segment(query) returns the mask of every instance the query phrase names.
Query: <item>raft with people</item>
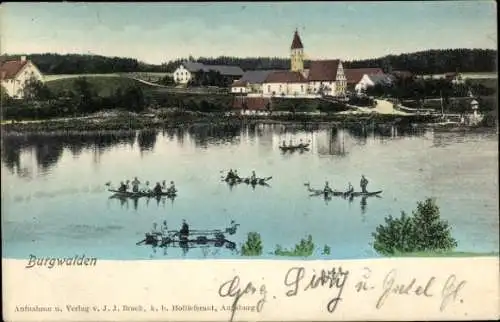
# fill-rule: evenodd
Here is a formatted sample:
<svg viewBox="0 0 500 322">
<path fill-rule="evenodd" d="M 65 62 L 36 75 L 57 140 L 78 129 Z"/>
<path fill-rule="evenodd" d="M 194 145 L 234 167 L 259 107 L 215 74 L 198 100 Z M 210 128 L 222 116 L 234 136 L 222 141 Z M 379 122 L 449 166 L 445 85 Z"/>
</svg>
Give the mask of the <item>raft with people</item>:
<svg viewBox="0 0 500 322">
<path fill-rule="evenodd" d="M 167 224 L 164 220 L 162 226 L 158 231 L 157 224 L 153 224 L 153 229 L 151 232 L 145 233 L 145 238 L 136 244 L 139 245 L 144 243 L 151 245 L 159 245 L 178 242 L 184 242 L 208 243 L 218 241 L 226 241 L 226 235 L 234 235 L 240 225 L 231 220 L 231 226 L 224 229 L 200 230 L 190 230 L 189 226 L 184 219 L 180 230 L 168 230 Z"/>
</svg>

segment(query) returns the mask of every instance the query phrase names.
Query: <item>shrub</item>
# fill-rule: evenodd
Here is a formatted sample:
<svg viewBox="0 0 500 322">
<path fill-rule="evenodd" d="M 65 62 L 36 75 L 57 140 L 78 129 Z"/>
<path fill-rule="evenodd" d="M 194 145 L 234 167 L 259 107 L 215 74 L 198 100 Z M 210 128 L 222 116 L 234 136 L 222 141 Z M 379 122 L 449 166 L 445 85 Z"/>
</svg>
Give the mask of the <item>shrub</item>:
<svg viewBox="0 0 500 322">
<path fill-rule="evenodd" d="M 424 202 L 417 202 L 417 209 L 412 212 L 412 216 L 409 216 L 403 211 L 398 219 L 391 216 L 385 217 L 385 225 L 381 225 L 377 227 L 376 232 L 372 234 L 375 240 L 373 247 L 379 253 L 385 255 L 393 255 L 397 253 L 424 252 L 432 252 L 447 251 L 451 250 L 457 246 L 457 242 L 451 235 L 451 228 L 445 220 L 440 219 L 440 215 L 439 208 L 436 204 L 434 199 L 427 198 Z"/>
<path fill-rule="evenodd" d="M 323 251 L 322 254 L 325 255 L 330 255 L 331 251 L 331 249 L 328 245 L 324 245 Z"/>
<path fill-rule="evenodd" d="M 300 243 L 295 245 L 295 248 L 292 250 L 283 249 L 280 245 L 276 245 L 276 248 L 274 254 L 278 256 L 289 256 L 306 257 L 311 256 L 314 250 L 314 244 L 311 235 L 308 235 L 307 239 L 301 239 Z"/>
<path fill-rule="evenodd" d="M 248 235 L 247 240 L 243 246 L 241 252 L 243 256 L 260 256 L 262 253 L 263 248 L 261 238 L 259 233 L 254 232 L 250 232 Z"/>
</svg>

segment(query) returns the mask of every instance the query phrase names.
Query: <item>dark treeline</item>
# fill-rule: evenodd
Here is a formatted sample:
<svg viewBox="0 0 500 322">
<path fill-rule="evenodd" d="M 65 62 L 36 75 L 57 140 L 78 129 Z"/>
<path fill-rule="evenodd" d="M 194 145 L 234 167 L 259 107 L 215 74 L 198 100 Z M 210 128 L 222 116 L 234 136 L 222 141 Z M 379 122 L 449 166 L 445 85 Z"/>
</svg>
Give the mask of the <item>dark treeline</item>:
<svg viewBox="0 0 500 322">
<path fill-rule="evenodd" d="M 96 73 L 131 72 L 172 72 L 179 66 L 182 61 L 191 60 L 210 65 L 231 65 L 238 66 L 244 70 L 281 69 L 290 69 L 290 59 L 281 57 L 251 57 L 245 58 L 222 56 L 213 58 L 205 57 L 194 58 L 190 57 L 173 60 L 159 65 L 147 64 L 131 58 L 109 57 L 94 55 L 85 55 L 71 54 L 63 55 L 47 53 L 27 55 L 39 68 L 44 74 L 73 74 Z M 377 58 L 343 62 L 345 68 L 358 68 L 379 67 L 388 72 L 395 70 L 407 70 L 417 74 L 428 74 L 460 71 L 461 72 L 494 72 L 497 66 L 497 50 L 485 49 L 440 49 L 386 56 Z M 21 55 L 2 56 L 2 60 L 17 58 Z M 309 67 L 310 62 L 305 60 L 305 68 Z"/>
<path fill-rule="evenodd" d="M 36 65 L 43 74 L 96 74 L 107 73 L 130 72 L 165 72 L 166 65 L 153 65 L 144 63 L 132 58 L 114 57 L 108 57 L 96 55 L 91 55 L 69 54 L 64 55 L 49 53 L 43 54 L 27 54 L 26 57 Z M 0 61 L 19 59 L 21 55 L 5 55 L 0 58 Z"/>
</svg>

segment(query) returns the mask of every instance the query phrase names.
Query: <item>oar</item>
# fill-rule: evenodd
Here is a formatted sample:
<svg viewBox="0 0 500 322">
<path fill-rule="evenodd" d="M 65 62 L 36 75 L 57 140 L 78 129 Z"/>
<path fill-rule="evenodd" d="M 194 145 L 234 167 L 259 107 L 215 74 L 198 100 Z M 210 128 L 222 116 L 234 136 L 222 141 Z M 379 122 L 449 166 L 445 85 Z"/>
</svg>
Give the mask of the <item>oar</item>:
<svg viewBox="0 0 500 322">
<path fill-rule="evenodd" d="M 146 241 L 146 239 L 143 239 L 143 240 L 136 243 L 136 245 L 140 245 Z"/>
</svg>

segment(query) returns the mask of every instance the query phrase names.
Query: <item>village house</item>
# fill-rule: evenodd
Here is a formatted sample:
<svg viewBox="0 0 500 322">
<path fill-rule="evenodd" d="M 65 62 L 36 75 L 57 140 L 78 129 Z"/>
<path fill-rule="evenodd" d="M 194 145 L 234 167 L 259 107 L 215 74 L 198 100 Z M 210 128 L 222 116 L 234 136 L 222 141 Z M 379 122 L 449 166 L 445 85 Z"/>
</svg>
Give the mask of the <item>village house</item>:
<svg viewBox="0 0 500 322">
<path fill-rule="evenodd" d="M 31 61 L 26 59 L 26 56 L 21 56 L 19 60 L 15 60 L 3 62 L 0 67 L 1 79 L 1 84 L 2 86 L 10 97 L 20 99 L 24 97 L 24 89 L 27 82 L 31 80 L 44 81 L 43 75 L 35 65 Z"/>
<path fill-rule="evenodd" d="M 394 81 L 394 77 L 392 75 L 384 74 L 370 74 L 372 75 L 365 74 L 361 79 L 355 86 L 355 90 L 357 93 L 361 93 L 365 91 L 370 87 L 372 87 L 376 85 L 392 85 Z"/>
<path fill-rule="evenodd" d="M 189 62 L 184 62 L 175 70 L 173 74 L 174 80 L 177 84 L 186 84 L 195 77 L 196 73 L 201 72 L 207 73 L 211 71 L 217 72 L 228 79 L 231 83 L 236 80 L 242 77 L 244 73 L 240 67 L 236 66 L 214 65 L 205 65 L 201 63 L 188 61 Z"/>
<path fill-rule="evenodd" d="M 233 83 L 231 87 L 231 93 L 258 93 L 262 94 L 263 90 L 262 85 L 269 75 L 275 71 L 273 70 L 256 70 L 252 71 L 246 71 L 241 78 Z"/>
<path fill-rule="evenodd" d="M 383 74 L 383 70 L 379 68 L 351 68 L 349 69 L 345 69 L 345 73 L 347 81 L 347 90 L 350 92 L 354 92 L 355 90 L 356 85 L 360 82 L 364 75 L 372 75 Z"/>
</svg>

